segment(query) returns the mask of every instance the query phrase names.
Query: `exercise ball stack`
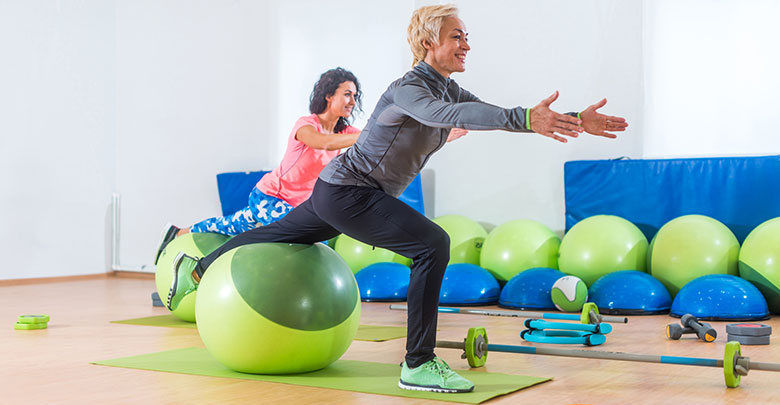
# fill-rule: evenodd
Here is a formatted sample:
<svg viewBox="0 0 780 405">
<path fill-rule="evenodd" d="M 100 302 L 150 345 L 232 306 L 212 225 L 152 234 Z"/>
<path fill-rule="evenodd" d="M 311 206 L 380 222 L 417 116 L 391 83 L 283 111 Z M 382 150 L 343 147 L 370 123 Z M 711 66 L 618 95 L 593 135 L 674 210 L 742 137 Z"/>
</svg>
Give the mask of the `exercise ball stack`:
<svg viewBox="0 0 780 405">
<path fill-rule="evenodd" d="M 445 215 L 434 219 L 433 222 L 442 227 L 449 236 L 450 240 L 450 260 L 448 264 L 465 263 L 480 265 L 480 255 L 484 240 L 487 236 L 485 229 L 477 222 L 464 216 L 458 215 Z"/>
<path fill-rule="evenodd" d="M 765 297 L 771 312 L 780 315 L 780 218 L 775 218 L 762 223 L 751 232 L 744 241 L 739 254 L 739 274 L 742 278 L 751 282 Z"/>
<path fill-rule="evenodd" d="M 491 272 L 497 280 L 505 282 L 511 279 L 516 275 L 528 269 L 540 267 L 558 269 L 558 254 L 561 241 L 559 237 L 543 224 L 532 220 L 521 219 L 505 223 L 492 230 L 486 238 L 482 247 L 480 259 L 480 266 Z"/>
<path fill-rule="evenodd" d="M 737 262 L 740 247 L 737 238 L 724 224 L 710 217 L 699 215 L 687 215 L 673 219 L 661 227 L 651 243 L 649 263 L 651 274 L 663 283 L 673 298 L 686 283 L 705 275 L 718 274 L 736 275 L 739 271 Z"/>
<path fill-rule="evenodd" d="M 166 246 L 161 253 L 156 265 L 155 284 L 160 298 L 165 306 L 172 281 L 172 273 L 173 261 L 179 252 L 183 252 L 192 257 L 204 257 L 215 250 L 231 238 L 217 233 L 189 233 L 184 235 L 177 237 Z M 172 311 L 173 315 L 187 322 L 196 322 L 195 306 L 197 291 L 189 294 L 183 298 L 176 310 Z"/>
<path fill-rule="evenodd" d="M 360 298 L 357 284 L 350 268 L 335 252 L 322 244 L 311 245 L 278 243 L 261 243 L 241 246 L 222 255 L 211 265 L 200 283 L 196 308 L 198 330 L 205 346 L 211 355 L 228 368 L 240 372 L 262 374 L 283 374 L 308 372 L 324 368 L 339 358 L 349 347 L 356 333 L 360 318 Z"/>
<path fill-rule="evenodd" d="M 409 266 L 412 261 L 389 250 L 372 246 L 357 240 L 345 234 L 341 234 L 337 239 L 334 250 L 342 257 L 354 274 L 371 264 L 387 262 L 397 262 Z"/>
<path fill-rule="evenodd" d="M 622 270 L 634 270 L 645 271 L 648 243 L 643 233 L 632 223 L 618 216 L 606 215 L 596 215 L 582 220 L 573 226 L 564 236 L 560 246 L 558 264 L 561 271 L 567 274 L 577 276 L 589 286 L 602 276 L 609 273 Z"/>
</svg>

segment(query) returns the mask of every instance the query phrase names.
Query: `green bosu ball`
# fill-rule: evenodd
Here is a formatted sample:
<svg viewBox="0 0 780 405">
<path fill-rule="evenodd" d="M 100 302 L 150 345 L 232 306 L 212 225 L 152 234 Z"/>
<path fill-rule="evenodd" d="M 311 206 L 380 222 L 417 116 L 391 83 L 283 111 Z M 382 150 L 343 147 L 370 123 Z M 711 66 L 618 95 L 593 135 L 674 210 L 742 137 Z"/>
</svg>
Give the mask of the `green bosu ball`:
<svg viewBox="0 0 780 405">
<path fill-rule="evenodd" d="M 468 263 L 476 265 L 480 265 L 480 256 L 482 247 L 487 234 L 486 230 L 477 222 L 464 216 L 458 215 L 444 215 L 436 218 L 432 221 L 442 227 L 449 236 L 450 240 L 450 260 L 448 264 L 464 263 Z"/>
<path fill-rule="evenodd" d="M 622 270 L 632 270 L 645 271 L 646 267 L 648 244 L 646 237 L 634 224 L 623 218 L 611 215 L 596 215 L 582 220 L 573 226 L 564 236 L 560 245 L 558 262 L 559 270 L 565 273 L 579 277 L 589 286 L 602 276 L 614 272 Z"/>
<path fill-rule="evenodd" d="M 495 228 L 489 233 L 482 246 L 480 257 L 480 266 L 488 270 L 500 281 L 507 281 L 517 274 L 528 269 L 540 267 L 558 269 L 558 254 L 561 241 L 559 237 L 543 224 L 532 220 L 521 219 L 505 223 Z"/>
<path fill-rule="evenodd" d="M 347 350 L 355 336 L 360 320 L 360 297 L 357 283 L 347 264 L 332 250 L 320 243 L 314 244 L 261 243 L 241 246 L 221 255 L 205 272 L 199 287 L 196 311 L 198 331 L 205 346 L 211 355 L 224 365 L 235 371 L 258 374 L 284 374 L 308 372 L 323 368 L 334 362 Z"/>
<path fill-rule="evenodd" d="M 215 250 L 231 238 L 222 234 L 212 233 L 189 233 L 184 235 L 177 237 L 166 246 L 161 253 L 156 265 L 156 269 L 155 280 L 157 291 L 163 304 L 165 305 L 171 284 L 172 280 L 172 271 L 173 261 L 179 252 L 184 252 L 189 255 L 195 257 L 204 257 Z M 175 316 L 187 322 L 196 322 L 195 309 L 197 291 L 184 297 L 175 311 L 171 311 Z"/>
<path fill-rule="evenodd" d="M 372 246 L 357 240 L 345 234 L 340 234 L 336 242 L 334 250 L 342 257 L 354 274 L 366 267 L 372 264 L 386 262 L 396 262 L 410 267 L 412 260 L 397 254 L 389 250 Z"/>
<path fill-rule="evenodd" d="M 673 298 L 685 284 L 701 276 L 713 274 L 724 274 L 737 275 L 738 271 L 737 261 L 740 248 L 738 240 L 728 227 L 713 218 L 700 215 L 686 215 L 673 219 L 662 226 L 653 238 L 649 262 L 650 273 L 664 284 Z"/>
<path fill-rule="evenodd" d="M 766 299 L 771 313 L 780 314 L 780 217 L 766 221 L 756 227 L 745 239 L 740 250 L 738 267 L 740 277 L 749 281 L 759 289 Z"/>
</svg>

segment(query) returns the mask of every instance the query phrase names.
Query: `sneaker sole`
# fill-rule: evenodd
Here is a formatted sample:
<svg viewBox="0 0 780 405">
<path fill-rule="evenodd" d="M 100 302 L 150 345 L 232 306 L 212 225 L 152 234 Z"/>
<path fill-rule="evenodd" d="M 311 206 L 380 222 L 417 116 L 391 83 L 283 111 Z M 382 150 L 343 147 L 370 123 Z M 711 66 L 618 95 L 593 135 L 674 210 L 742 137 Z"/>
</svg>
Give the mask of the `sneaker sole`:
<svg viewBox="0 0 780 405">
<path fill-rule="evenodd" d="M 158 249 L 154 263 L 156 266 L 162 252 L 165 248 L 172 240 L 176 238 L 175 234 L 176 235 L 180 229 L 169 222 L 163 229 L 160 238 L 158 245 Z"/>
<path fill-rule="evenodd" d="M 172 281 L 170 289 L 167 297 L 166 306 L 170 311 L 174 311 L 172 310 L 171 305 L 172 298 L 176 290 L 178 283 L 178 273 L 181 262 L 184 256 L 183 252 L 180 252 L 176 257 L 172 269 Z"/>
<path fill-rule="evenodd" d="M 398 387 L 402 389 L 418 391 L 434 392 L 445 393 L 464 393 L 471 392 L 474 390 L 474 386 L 467 390 L 443 388 L 439 386 L 430 386 L 412 385 L 399 380 Z"/>
</svg>

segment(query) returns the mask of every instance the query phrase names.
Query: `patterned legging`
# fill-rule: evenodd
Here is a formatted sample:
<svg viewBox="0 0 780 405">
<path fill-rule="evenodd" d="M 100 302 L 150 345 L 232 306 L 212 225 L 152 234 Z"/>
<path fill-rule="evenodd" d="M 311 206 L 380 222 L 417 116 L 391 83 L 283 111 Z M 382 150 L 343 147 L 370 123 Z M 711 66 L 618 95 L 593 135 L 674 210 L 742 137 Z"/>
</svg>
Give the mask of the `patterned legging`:
<svg viewBox="0 0 780 405">
<path fill-rule="evenodd" d="M 250 194 L 248 200 L 248 206 L 231 215 L 210 218 L 195 224 L 189 228 L 191 232 L 207 232 L 218 233 L 230 236 L 236 235 L 258 227 L 264 226 L 279 220 L 294 208 L 283 200 L 276 197 L 266 195 L 255 187 Z"/>
</svg>

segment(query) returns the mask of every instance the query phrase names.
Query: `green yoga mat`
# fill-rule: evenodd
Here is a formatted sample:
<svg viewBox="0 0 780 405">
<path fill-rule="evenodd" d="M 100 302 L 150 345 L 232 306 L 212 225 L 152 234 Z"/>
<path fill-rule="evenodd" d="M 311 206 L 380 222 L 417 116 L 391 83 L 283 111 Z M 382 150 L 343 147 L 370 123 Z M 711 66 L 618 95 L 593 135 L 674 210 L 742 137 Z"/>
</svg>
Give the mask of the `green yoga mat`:
<svg viewBox="0 0 780 405">
<path fill-rule="evenodd" d="M 356 335 L 355 340 L 366 341 L 374 341 L 378 342 L 406 337 L 406 328 L 402 327 L 370 325 L 360 325 Z M 196 329 L 196 324 L 184 321 L 171 314 L 155 316 L 115 321 L 110 321 L 113 323 L 138 325 L 151 326 L 166 327 L 187 328 Z"/>
<path fill-rule="evenodd" d="M 476 384 L 475 391 L 470 393 L 448 394 L 403 390 L 397 387 L 400 371 L 398 364 L 391 364 L 346 360 L 339 360 L 324 369 L 309 373 L 293 375 L 260 375 L 239 373 L 228 369 L 215 360 L 205 349 L 193 347 L 96 362 L 92 364 L 109 366 L 207 376 L 272 382 L 359 392 L 402 397 L 430 399 L 475 404 L 537 384 L 550 380 L 545 378 L 473 371 L 457 371 Z"/>
</svg>

